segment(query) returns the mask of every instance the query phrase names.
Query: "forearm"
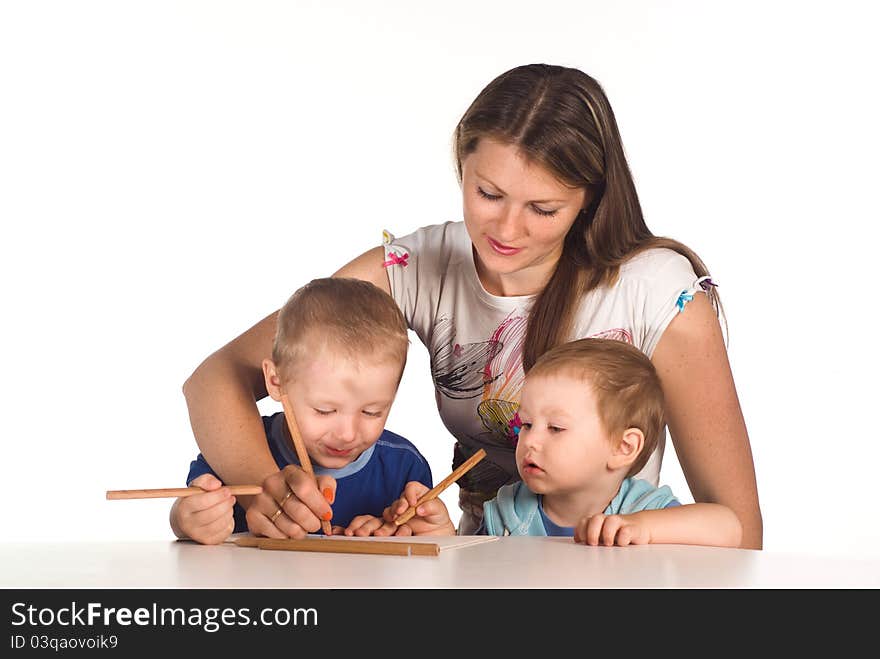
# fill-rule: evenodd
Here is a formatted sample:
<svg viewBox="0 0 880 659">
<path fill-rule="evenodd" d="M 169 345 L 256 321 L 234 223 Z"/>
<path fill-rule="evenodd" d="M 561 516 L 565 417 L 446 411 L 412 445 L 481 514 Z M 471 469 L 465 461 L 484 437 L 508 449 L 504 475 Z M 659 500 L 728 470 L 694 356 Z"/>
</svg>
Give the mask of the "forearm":
<svg viewBox="0 0 880 659">
<path fill-rule="evenodd" d="M 732 505 L 728 507 L 733 510 L 739 520 L 741 528 L 741 538 L 739 547 L 749 549 L 763 549 L 763 526 L 761 513 L 756 500 L 754 505 Z"/>
<path fill-rule="evenodd" d="M 705 297 L 700 295 L 687 305 L 686 311 L 675 318 L 664 333 L 652 357 L 662 382 L 666 404 L 666 418 L 670 436 L 694 501 L 700 503 L 725 505 L 736 514 L 742 527 L 741 547 L 761 549 L 763 532 L 756 477 L 750 442 L 744 418 L 739 403 L 718 319 Z"/>
<path fill-rule="evenodd" d="M 688 544 L 727 547 L 739 547 L 742 539 L 742 529 L 738 516 L 728 507 L 717 504 L 697 503 L 655 510 L 648 510 L 632 514 L 648 528 L 651 544 Z"/>
<path fill-rule="evenodd" d="M 265 477 L 279 470 L 267 445 L 261 416 L 257 407 L 255 391 L 259 388 L 258 381 L 220 351 L 207 359 L 186 382 L 183 389 L 195 438 L 200 450 L 211 467 L 225 484 L 261 484 Z"/>
</svg>

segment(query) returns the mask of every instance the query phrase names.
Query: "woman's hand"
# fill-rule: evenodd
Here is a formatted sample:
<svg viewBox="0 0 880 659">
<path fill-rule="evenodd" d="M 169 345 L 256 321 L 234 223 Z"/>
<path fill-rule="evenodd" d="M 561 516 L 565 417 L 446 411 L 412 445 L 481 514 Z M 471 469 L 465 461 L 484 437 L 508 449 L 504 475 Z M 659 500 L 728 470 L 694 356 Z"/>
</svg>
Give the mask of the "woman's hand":
<svg viewBox="0 0 880 659">
<path fill-rule="evenodd" d="M 269 476 L 263 481 L 261 494 L 257 495 L 247 512 L 246 517 L 249 529 L 254 535 L 275 538 L 302 538 L 308 533 L 314 533 L 320 529 L 322 520 L 332 520 L 332 510 L 330 504 L 335 498 L 336 480 L 329 476 L 318 476 L 317 480 L 297 466 L 288 464 L 284 469 Z"/>
</svg>

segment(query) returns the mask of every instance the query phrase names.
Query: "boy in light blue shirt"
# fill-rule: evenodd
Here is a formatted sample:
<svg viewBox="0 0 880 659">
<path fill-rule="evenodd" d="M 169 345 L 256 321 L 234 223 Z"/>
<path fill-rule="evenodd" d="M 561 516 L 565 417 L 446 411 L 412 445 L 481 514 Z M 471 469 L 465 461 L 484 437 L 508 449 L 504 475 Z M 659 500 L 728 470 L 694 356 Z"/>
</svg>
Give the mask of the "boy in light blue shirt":
<svg viewBox="0 0 880 659">
<path fill-rule="evenodd" d="M 515 423 L 517 468 L 522 480 L 500 488 L 495 498 L 484 504 L 484 521 L 477 533 L 493 535 L 573 536 L 575 542 L 591 545 L 620 545 L 661 543 L 739 546 L 742 526 L 732 509 L 718 504 L 700 503 L 681 505 L 667 486 L 660 487 L 633 477 L 645 465 L 664 429 L 664 400 L 659 376 L 647 356 L 633 346 L 618 340 L 587 338 L 558 346 L 541 356 L 527 374 Z M 393 528 L 393 518 L 416 501 L 426 488 L 410 483 L 403 496 L 385 511 L 386 532 Z M 445 525 L 449 514 L 439 499 L 420 505 L 416 514 L 438 526 Z"/>
</svg>

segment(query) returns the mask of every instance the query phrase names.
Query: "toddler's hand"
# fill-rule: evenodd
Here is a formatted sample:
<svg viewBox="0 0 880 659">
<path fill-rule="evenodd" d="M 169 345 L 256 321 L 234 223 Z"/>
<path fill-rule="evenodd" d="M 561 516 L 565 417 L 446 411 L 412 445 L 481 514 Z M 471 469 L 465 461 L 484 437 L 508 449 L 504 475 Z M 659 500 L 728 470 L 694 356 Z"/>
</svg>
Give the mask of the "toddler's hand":
<svg viewBox="0 0 880 659">
<path fill-rule="evenodd" d="M 401 497 L 384 510 L 383 515 L 386 524 L 374 531 L 373 535 L 455 535 L 455 529 L 445 505 L 439 498 L 434 499 L 419 505 L 414 516 L 405 523 L 398 526 L 394 523 L 395 518 L 404 513 L 411 506 L 416 504 L 419 498 L 430 490 L 425 485 L 417 481 L 407 483 Z"/>
<path fill-rule="evenodd" d="M 202 544 L 219 544 L 226 540 L 234 529 L 233 509 L 235 498 L 228 489 L 213 474 L 203 474 L 191 482 L 189 486 L 202 487 L 206 492 L 178 498 L 172 506 L 171 517 L 172 528 L 178 537 L 189 538 Z"/>
<path fill-rule="evenodd" d="M 383 533 L 376 533 L 386 525 L 383 519 L 370 515 L 360 515 L 352 519 L 349 526 L 341 529 L 341 534 L 347 536 L 357 536 L 361 537 L 373 535 L 392 535 L 396 529 L 392 528 Z"/>
<path fill-rule="evenodd" d="M 601 545 L 610 546 L 616 545 L 625 546 L 632 544 L 650 544 L 650 533 L 648 527 L 640 522 L 637 514 L 623 515 L 612 515 L 597 514 L 580 519 L 575 528 L 574 542 L 595 546 Z"/>
</svg>

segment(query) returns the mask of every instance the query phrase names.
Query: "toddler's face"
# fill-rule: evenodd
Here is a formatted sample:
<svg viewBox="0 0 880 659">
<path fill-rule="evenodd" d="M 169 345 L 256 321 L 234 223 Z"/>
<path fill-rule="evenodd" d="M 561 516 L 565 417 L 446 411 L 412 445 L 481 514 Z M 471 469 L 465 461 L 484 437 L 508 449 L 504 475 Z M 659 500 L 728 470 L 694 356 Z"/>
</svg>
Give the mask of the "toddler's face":
<svg viewBox="0 0 880 659">
<path fill-rule="evenodd" d="M 315 354 L 302 360 L 283 389 L 287 394 L 306 448 L 313 462 L 327 468 L 341 468 L 355 460 L 380 437 L 397 390 L 401 365 L 390 362 L 372 362 L 368 360 L 355 360 L 331 354 L 324 348 Z"/>
<path fill-rule="evenodd" d="M 516 450 L 517 467 L 524 482 L 534 492 L 540 494 L 564 494 L 584 491 L 605 474 L 607 462 L 612 453 L 612 443 L 599 418 L 596 401 L 591 387 L 580 379 L 565 375 L 527 377 L 523 388 L 519 415 L 522 422 Z"/>
</svg>

